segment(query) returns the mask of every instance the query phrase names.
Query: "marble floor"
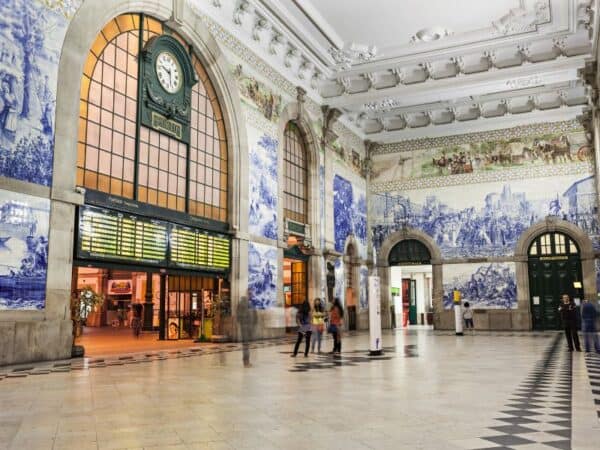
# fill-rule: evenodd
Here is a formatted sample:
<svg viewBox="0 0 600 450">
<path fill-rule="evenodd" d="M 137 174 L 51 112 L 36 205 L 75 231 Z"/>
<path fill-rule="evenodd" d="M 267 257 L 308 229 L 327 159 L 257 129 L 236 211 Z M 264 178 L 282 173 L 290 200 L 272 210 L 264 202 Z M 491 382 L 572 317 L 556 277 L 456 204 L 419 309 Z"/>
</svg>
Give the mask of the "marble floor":
<svg viewBox="0 0 600 450">
<path fill-rule="evenodd" d="M 344 338 L 341 358 L 323 354 L 290 358 L 291 345 L 252 345 L 250 368 L 243 368 L 240 348 L 189 355 L 181 353 L 162 359 L 130 359 L 128 364 L 89 366 L 85 370 L 47 371 L 35 376 L 0 378 L 0 449 L 432 449 L 600 449 L 600 421 L 593 391 L 598 380 L 597 368 L 600 358 L 567 352 L 560 334 L 488 333 L 460 337 L 428 330 L 405 330 L 384 333 L 385 354 L 380 357 L 367 357 L 368 335 L 362 334 Z M 332 344 L 329 340 L 324 343 L 327 351 Z"/>
<path fill-rule="evenodd" d="M 134 337 L 131 329 L 124 327 L 120 328 L 104 327 L 95 328 L 93 327 L 84 327 L 83 334 L 77 339 L 76 343 L 85 347 L 86 356 L 93 357 L 103 357 L 113 355 L 127 354 L 131 353 L 194 347 L 200 346 L 191 339 L 183 340 L 158 340 L 158 332 L 153 332 L 143 331 L 138 338 Z"/>
</svg>

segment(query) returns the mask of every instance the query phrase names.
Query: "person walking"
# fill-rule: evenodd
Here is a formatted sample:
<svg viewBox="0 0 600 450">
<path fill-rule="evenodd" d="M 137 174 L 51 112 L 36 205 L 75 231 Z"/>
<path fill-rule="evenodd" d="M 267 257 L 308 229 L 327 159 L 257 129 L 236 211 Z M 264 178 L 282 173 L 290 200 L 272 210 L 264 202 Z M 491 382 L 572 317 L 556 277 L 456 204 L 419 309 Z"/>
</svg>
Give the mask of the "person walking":
<svg viewBox="0 0 600 450">
<path fill-rule="evenodd" d="M 318 353 L 321 353 L 321 346 L 322 336 L 324 331 L 325 319 L 326 315 L 324 310 L 323 305 L 320 299 L 316 298 L 314 302 L 312 317 L 312 335 L 313 337 L 311 345 L 311 353 L 314 353 L 315 349 L 315 346 L 317 346 Z"/>
<path fill-rule="evenodd" d="M 579 352 L 581 351 L 577 330 L 577 318 L 576 305 L 572 302 L 567 294 L 562 294 L 562 303 L 558 308 L 562 320 L 569 351 L 573 351 L 574 349 Z"/>
<path fill-rule="evenodd" d="M 257 323 L 257 314 L 255 308 L 251 307 L 249 300 L 253 294 L 249 289 L 248 296 L 242 296 L 238 304 L 236 312 L 237 319 L 240 329 L 242 344 L 243 365 L 247 368 L 252 367 L 250 360 L 250 342 L 253 338 L 253 334 Z"/>
<path fill-rule="evenodd" d="M 311 335 L 311 310 L 309 301 L 306 298 L 301 305 L 296 315 L 296 323 L 298 326 L 298 337 L 293 352 L 292 357 L 297 357 L 298 350 L 303 338 L 305 339 L 305 349 L 304 356 L 307 357 L 309 351 Z"/>
<path fill-rule="evenodd" d="M 343 321 L 343 316 L 344 312 L 339 297 L 335 297 L 333 304 L 330 310 L 329 317 L 329 327 L 328 331 L 331 333 L 333 337 L 334 345 L 332 353 L 335 354 L 341 354 L 341 328 Z"/>
<path fill-rule="evenodd" d="M 591 341 L 593 341 L 595 353 L 600 353 L 600 341 L 596 332 L 596 327 L 597 311 L 594 305 L 589 300 L 585 299 L 581 308 L 582 330 L 584 337 L 585 352 L 588 353 L 591 351 Z"/>
<path fill-rule="evenodd" d="M 470 307 L 470 306 L 469 302 L 465 302 L 463 306 L 463 316 L 465 327 L 465 329 L 469 329 L 469 327 L 472 331 L 474 327 L 473 316 L 473 311 Z"/>
</svg>

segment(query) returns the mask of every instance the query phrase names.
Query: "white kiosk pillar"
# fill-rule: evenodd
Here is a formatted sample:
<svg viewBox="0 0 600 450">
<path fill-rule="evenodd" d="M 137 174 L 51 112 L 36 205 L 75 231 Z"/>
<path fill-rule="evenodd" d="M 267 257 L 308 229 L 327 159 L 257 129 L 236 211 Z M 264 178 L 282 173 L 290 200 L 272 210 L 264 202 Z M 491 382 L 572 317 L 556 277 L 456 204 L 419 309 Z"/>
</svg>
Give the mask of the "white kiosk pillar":
<svg viewBox="0 0 600 450">
<path fill-rule="evenodd" d="M 453 296 L 455 319 L 455 327 L 457 336 L 462 336 L 463 334 L 462 306 L 461 305 L 461 294 L 459 290 L 455 289 L 453 292 Z"/>
<path fill-rule="evenodd" d="M 369 288 L 368 294 L 369 302 L 369 333 L 370 337 L 369 344 L 369 355 L 380 355 L 383 353 L 382 346 L 381 314 L 381 304 L 380 281 L 379 277 L 375 276 L 369 276 L 368 280 Z"/>
</svg>

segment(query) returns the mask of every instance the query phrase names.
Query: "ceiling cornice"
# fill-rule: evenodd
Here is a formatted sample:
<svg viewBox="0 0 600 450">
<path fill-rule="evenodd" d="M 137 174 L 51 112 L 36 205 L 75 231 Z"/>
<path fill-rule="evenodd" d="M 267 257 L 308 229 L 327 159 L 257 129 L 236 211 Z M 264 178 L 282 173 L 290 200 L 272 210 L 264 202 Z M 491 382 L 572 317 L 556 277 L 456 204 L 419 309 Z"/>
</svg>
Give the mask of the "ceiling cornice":
<svg viewBox="0 0 600 450">
<path fill-rule="evenodd" d="M 574 120 L 585 111 L 585 107 L 581 106 L 575 106 L 571 107 L 564 107 L 552 110 L 535 111 L 528 113 L 506 115 L 502 117 L 496 117 L 492 119 L 481 118 L 466 122 L 454 122 L 450 124 L 432 127 L 428 127 L 425 134 L 422 129 L 411 129 L 407 130 L 383 132 L 367 135 L 367 138 L 381 144 L 387 144 L 407 140 L 421 139 L 425 136 L 431 138 L 463 134 L 471 131 L 482 132 L 525 125 L 547 122 L 553 122 Z"/>
<path fill-rule="evenodd" d="M 303 9 L 302 14 L 290 15 L 290 6 L 275 0 L 186 0 L 207 17 L 221 36 L 226 33 L 237 42 L 228 46 L 236 53 L 269 79 L 286 79 L 276 82 L 291 94 L 297 85 L 305 89 L 309 98 L 317 104 L 339 109 L 344 113 L 338 121 L 361 138 L 385 142 L 436 133 L 464 132 L 467 121 L 440 119 L 443 123 L 404 130 L 390 129 L 372 133 L 373 129 L 359 126 L 356 119 L 364 112 L 369 119 L 388 118 L 388 112 L 369 111 L 364 105 L 391 102 L 395 107 L 390 116 L 413 111 L 428 114 L 432 103 L 438 102 L 437 107 L 453 109 L 453 104 L 479 103 L 481 97 L 498 94 L 499 101 L 517 98 L 522 94 L 510 92 L 533 88 L 542 95 L 551 94 L 551 86 L 557 89 L 557 100 L 552 102 L 560 112 L 552 112 L 557 116 L 575 108 L 565 93 L 564 83 L 574 83 L 579 79 L 578 72 L 592 56 L 591 50 L 598 45 L 589 38 L 598 36 L 597 23 L 593 20 L 600 0 L 566 0 L 568 7 L 561 7 L 562 15 L 555 17 L 544 7 L 533 16 L 532 4 L 554 5 L 560 0 L 523 0 L 521 10 L 507 13 L 490 25 L 496 30 L 476 40 L 476 34 L 449 35 L 435 42 L 417 42 L 407 45 L 404 52 L 396 56 L 390 53 L 367 64 L 353 64 L 350 70 L 339 71 L 328 52 L 331 47 L 348 45 L 319 13 L 319 6 L 315 3 L 293 0 L 294 7 Z M 526 112 L 502 115 L 494 113 L 495 123 L 502 120 L 512 123 L 543 120 L 549 109 L 536 110 L 537 99 L 533 98 L 534 108 Z M 489 119 L 468 120 L 468 128 L 488 127 Z M 306 32 L 309 26 L 302 15 L 312 22 L 311 28 L 321 28 L 321 34 Z M 253 53 L 256 57 L 251 58 L 244 53 Z M 255 59 L 263 62 L 255 65 Z"/>
</svg>

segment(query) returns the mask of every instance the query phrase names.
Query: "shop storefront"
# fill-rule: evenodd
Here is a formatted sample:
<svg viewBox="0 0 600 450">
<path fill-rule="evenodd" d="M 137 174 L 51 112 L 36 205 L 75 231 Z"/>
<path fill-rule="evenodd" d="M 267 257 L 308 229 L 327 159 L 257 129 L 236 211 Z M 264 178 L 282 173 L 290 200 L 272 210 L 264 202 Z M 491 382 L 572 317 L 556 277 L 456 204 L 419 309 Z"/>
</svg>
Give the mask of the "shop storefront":
<svg viewBox="0 0 600 450">
<path fill-rule="evenodd" d="M 300 305 L 308 298 L 308 267 L 309 255 L 304 253 L 305 246 L 303 237 L 294 235 L 288 236 L 288 248 L 284 250 L 283 273 L 283 285 L 286 313 L 286 327 L 288 330 L 295 327 L 295 312 Z"/>
<path fill-rule="evenodd" d="M 212 229 L 200 228 L 182 224 L 190 221 L 188 216 L 128 200 L 123 210 L 89 205 L 80 206 L 77 214 L 73 285 L 73 296 L 85 289 L 90 289 L 104 298 L 102 306 L 85 314 L 87 326 L 99 326 L 126 327 L 130 325 L 136 305 L 140 305 L 143 329 L 157 331 L 160 339 L 197 339 L 210 338 L 222 316 L 229 315 L 230 236 L 216 229 L 226 227 L 218 222 L 205 221 Z M 99 193 L 90 193 L 86 200 L 97 204 L 111 202 L 109 197 Z M 132 214 L 131 208 L 151 215 Z M 180 223 L 162 218 L 181 218 Z"/>
</svg>

